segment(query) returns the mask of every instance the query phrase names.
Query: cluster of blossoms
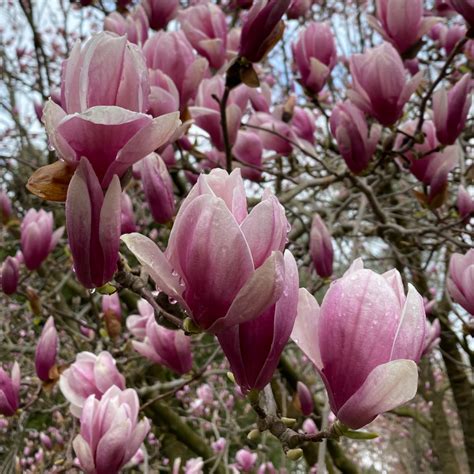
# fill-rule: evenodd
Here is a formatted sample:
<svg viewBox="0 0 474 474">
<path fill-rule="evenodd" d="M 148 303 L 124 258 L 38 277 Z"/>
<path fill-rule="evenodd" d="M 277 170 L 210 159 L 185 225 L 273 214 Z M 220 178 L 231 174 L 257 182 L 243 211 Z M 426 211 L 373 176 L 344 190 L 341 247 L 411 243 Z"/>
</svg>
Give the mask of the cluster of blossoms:
<svg viewBox="0 0 474 474">
<path fill-rule="evenodd" d="M 418 361 L 434 347 L 440 336 L 440 321 L 425 316 L 433 308 L 410 283 L 407 292 L 397 269 L 378 274 L 356 259 L 340 279 L 333 277 L 337 253 L 332 243 L 330 217 L 312 213 L 308 242 L 309 258 L 316 273 L 325 284 L 332 280 L 320 306 L 313 295 L 300 285 L 298 261 L 287 244 L 291 228 L 283 205 L 268 188 L 249 210 L 245 179 L 260 184 L 271 156 L 290 156 L 294 150 L 316 146 L 317 114 L 296 104 L 293 96 L 283 105 L 272 107 L 271 79 L 263 78 L 258 65 L 283 35 L 283 17 L 303 19 L 313 3 L 309 0 L 256 0 L 242 18 L 242 29 L 231 28 L 221 7 L 204 1 L 182 9 L 177 1 L 143 0 L 124 15 L 116 11 L 105 18 L 104 31 L 83 42 L 78 41 L 61 67 L 61 98 L 49 100 L 40 114 L 58 161 L 33 175 L 29 188 L 46 199 L 65 202 L 66 229 L 75 277 L 85 288 L 105 290 L 109 281 L 121 288 L 127 255 L 138 260 L 141 271 L 128 274 L 140 281 L 138 313 L 128 316 L 125 323 L 132 348 L 143 357 L 185 378 L 193 369 L 193 333 L 203 332 L 215 337 L 228 362 L 240 394 L 252 396 L 269 385 L 290 337 L 314 366 L 326 388 L 332 412 L 345 429 L 362 429 L 379 415 L 413 399 L 418 387 Z M 453 33 L 439 29 L 440 17 L 425 14 L 422 0 L 377 0 L 376 16 L 368 22 L 382 37 L 381 44 L 347 59 L 352 82 L 343 99 L 333 105 L 328 127 L 351 178 L 360 179 L 389 146 L 401 173 L 405 165 L 423 187 L 423 201 L 433 211 L 444 204 L 451 172 L 458 166 L 461 150 L 457 140 L 465 127 L 471 103 L 472 75 L 460 75 L 454 85 L 443 85 L 433 90 L 431 118 L 405 119 L 406 106 L 424 80 L 416 61 L 416 48 L 427 33 L 443 47 L 447 56 L 462 46 L 467 29 L 474 25 L 473 1 L 450 0 L 446 7 L 463 15 L 468 25 Z M 138 392 L 128 386 L 111 352 L 80 352 L 69 367 L 58 366 L 59 336 L 52 315 L 44 324 L 35 353 L 36 374 L 45 388 L 57 382 L 81 428 L 72 444 L 81 469 L 90 474 L 116 473 L 136 456 L 151 428 L 148 418 L 141 419 Z M 341 61 L 330 24 L 307 21 L 290 48 L 299 85 L 315 105 L 324 100 L 325 90 Z M 37 271 L 62 238 L 64 227 L 54 230 L 53 213 L 30 208 L 20 224 L 21 251 L 5 259 L 0 268 L 0 286 L 10 296 L 18 290 L 21 266 Z M 451 257 L 447 287 L 453 300 L 474 316 L 474 250 Z M 127 186 L 131 179 L 139 181 L 153 221 L 171 229 L 163 250 L 152 235 L 140 234 Z M 10 374 L 0 368 L 0 414 L 13 417 L 20 405 L 20 367 L 15 361 Z M 185 150 L 197 156 L 199 176 L 186 175 L 192 187 L 177 207 L 173 171 L 176 153 Z M 102 316 L 111 340 L 121 334 L 122 310 L 118 292 L 102 298 Z M 176 329 L 157 320 L 156 294 L 144 289 L 149 276 L 159 294 L 181 308 Z M 474 212 L 474 201 L 465 188 L 460 186 L 457 203 L 460 220 L 467 223 Z M 311 390 L 300 381 L 296 388 L 301 411 L 307 417 L 315 410 Z M 251 473 L 258 456 L 242 448 L 235 456 L 235 470 Z M 201 153 L 187 135 L 191 126 L 208 133 L 210 149 Z M 13 214 L 9 195 L 0 192 L 0 222 L 7 226 Z M 186 472 L 201 472 L 201 458 L 186 463 Z M 201 385 L 198 396 L 204 406 L 210 393 Z M 311 436 L 316 429 L 309 418 L 304 431 Z M 272 472 L 273 465 L 260 465 L 258 472 Z M 177 32 L 165 29 L 170 22 L 181 25 Z M 213 450 L 220 453 L 226 446 L 216 440 Z M 172 468 L 179 472 L 181 460 Z M 122 263 L 119 249 L 124 242 Z"/>
</svg>

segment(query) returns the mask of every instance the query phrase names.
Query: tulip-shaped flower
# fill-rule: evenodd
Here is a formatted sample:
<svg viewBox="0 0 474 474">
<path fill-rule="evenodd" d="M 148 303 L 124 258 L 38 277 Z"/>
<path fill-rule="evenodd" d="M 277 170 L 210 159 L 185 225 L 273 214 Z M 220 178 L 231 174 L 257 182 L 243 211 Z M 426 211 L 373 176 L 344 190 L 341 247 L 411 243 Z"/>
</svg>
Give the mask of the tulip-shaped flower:
<svg viewBox="0 0 474 474">
<path fill-rule="evenodd" d="M 143 49 L 148 67 L 155 70 L 157 69 L 168 75 L 173 81 L 179 92 L 181 110 L 183 111 L 190 100 L 195 98 L 197 89 L 208 67 L 208 63 L 206 59 L 201 57 L 197 57 L 191 45 L 182 31 L 174 32 L 165 32 L 161 31 L 149 38 L 145 44 Z"/>
<path fill-rule="evenodd" d="M 59 384 L 63 396 L 71 403 L 70 408 L 72 414 L 77 417 L 80 417 L 84 403 L 89 396 L 94 395 L 98 400 L 110 387 L 115 386 L 122 390 L 125 388 L 125 380 L 116 367 L 116 362 L 109 352 L 103 351 L 98 356 L 89 352 L 82 352 L 77 354 L 75 362 L 61 374 Z"/>
<path fill-rule="evenodd" d="M 273 115 L 262 112 L 258 112 L 251 115 L 248 124 L 257 127 L 259 127 L 253 131 L 260 137 L 264 149 L 268 150 L 272 150 L 282 155 L 288 155 L 292 152 L 293 148 L 292 142 L 297 142 L 297 138 L 295 132 L 291 126 Z"/>
<path fill-rule="evenodd" d="M 242 166 L 241 173 L 244 178 L 259 182 L 261 179 L 262 173 L 263 145 L 261 139 L 256 133 L 248 131 L 241 131 L 238 132 L 236 141 L 232 149 L 232 153 Z"/>
<path fill-rule="evenodd" d="M 300 404 L 301 410 L 304 416 L 308 416 L 312 413 L 314 408 L 314 404 L 313 397 L 309 389 L 305 384 L 298 380 L 297 386 L 297 390 L 298 398 Z"/>
<path fill-rule="evenodd" d="M 335 41 L 330 26 L 324 23 L 311 22 L 301 33 L 297 41 L 292 45 L 293 57 L 297 68 L 300 74 L 302 84 L 311 94 L 317 94 L 321 91 L 337 61 L 337 53 Z"/>
<path fill-rule="evenodd" d="M 313 113 L 309 110 L 296 106 L 294 110 L 293 115 L 291 119 L 290 124 L 293 129 L 298 137 L 307 142 L 311 145 L 315 145 L 315 139 L 314 135 L 316 131 L 316 119 Z"/>
<path fill-rule="evenodd" d="M 215 333 L 227 328 L 256 318 L 278 301 L 282 295 L 285 279 L 285 266 L 282 252 L 285 244 L 288 224 L 283 208 L 275 197 L 269 194 L 248 214 L 244 186 L 238 168 L 229 175 L 221 169 L 215 169 L 208 175 L 201 175 L 179 210 L 170 236 L 167 250 L 164 254 L 151 240 L 139 234 L 127 234 L 121 238 L 154 281 L 160 290 L 181 304 L 198 327 Z"/>
<path fill-rule="evenodd" d="M 20 403 L 19 393 L 20 389 L 20 369 L 18 364 L 16 361 L 13 365 L 10 376 L 6 373 L 2 367 L 0 367 L 0 414 L 4 416 L 13 416 L 16 412 Z"/>
<path fill-rule="evenodd" d="M 358 174 L 366 169 L 375 151 L 381 133 L 380 126 L 376 125 L 371 126 L 370 132 L 364 114 L 349 101 L 346 101 L 335 106 L 330 119 L 331 132 L 336 140 L 340 153 L 350 170 L 354 173 Z"/>
<path fill-rule="evenodd" d="M 387 42 L 377 47 L 369 49 L 366 53 L 353 55 L 350 60 L 350 68 L 353 80 L 353 90 L 348 91 L 348 96 L 354 104 L 377 119 L 382 125 L 387 126 L 393 125 L 402 115 L 404 106 L 418 86 L 422 79 L 422 72 L 417 74 L 407 82 L 403 63 L 399 55 L 392 45 Z"/>
<path fill-rule="evenodd" d="M 53 316 L 50 316 L 44 326 L 36 348 L 35 357 L 35 363 L 36 373 L 40 380 L 47 382 L 54 378 L 51 375 L 51 369 L 55 368 L 58 348 L 58 336 Z"/>
<path fill-rule="evenodd" d="M 440 143 L 444 145 L 452 145 L 456 140 L 463 130 L 466 122 L 472 99 L 470 92 L 471 88 L 471 74 L 465 74 L 462 79 L 457 82 L 448 93 L 444 88 L 435 93 L 433 97 L 433 102 L 434 122 L 436 129 L 436 135 Z"/>
<path fill-rule="evenodd" d="M 139 47 L 127 41 L 125 36 L 120 37 L 108 32 L 103 32 L 93 36 L 82 45 L 78 40 L 74 46 L 68 59 L 63 62 L 61 78 L 61 106 L 67 114 L 83 112 L 94 106 L 116 106 L 136 112 L 146 112 L 148 108 L 148 97 L 149 93 L 148 74 L 143 53 Z"/>
<path fill-rule="evenodd" d="M 126 320 L 126 325 L 128 329 L 132 334 L 136 338 L 140 340 L 145 339 L 146 335 L 146 327 L 149 319 L 153 317 L 154 319 L 154 311 L 152 306 L 144 299 L 140 299 L 137 304 L 139 314 L 133 314 L 128 316 Z"/>
<path fill-rule="evenodd" d="M 120 36 L 126 36 L 127 40 L 134 44 L 141 45 L 145 42 L 148 36 L 149 21 L 146 13 L 144 9 L 140 4 L 136 9 L 127 16 L 122 15 L 116 11 L 109 14 L 104 21 L 104 30 L 115 33 Z"/>
<path fill-rule="evenodd" d="M 144 191 L 146 200 L 150 209 L 153 219 L 158 223 L 163 224 L 171 220 L 175 213 L 175 202 L 172 179 L 162 158 L 158 154 L 154 153 L 147 156 L 140 164 L 142 186 Z"/>
<path fill-rule="evenodd" d="M 290 251 L 285 251 L 285 278 L 283 294 L 278 301 L 257 318 L 227 329 L 217 334 L 219 342 L 229 362 L 237 383 L 243 392 L 254 389 L 261 390 L 269 383 L 277 366 L 282 352 L 289 339 L 295 321 L 298 296 L 298 273 L 296 263 Z M 275 250 L 279 249 L 275 245 Z"/>
<path fill-rule="evenodd" d="M 240 39 L 239 56 L 246 58 L 249 61 L 255 63 L 261 61 L 280 39 L 284 31 L 284 24 L 281 19 L 290 5 L 291 0 L 255 0 L 252 6 L 244 20 Z"/>
<path fill-rule="evenodd" d="M 21 224 L 21 245 L 25 265 L 30 270 L 34 270 L 38 268 L 57 244 L 63 233 L 64 228 L 62 227 L 53 232 L 53 216 L 52 212 L 47 212 L 42 209 L 38 211 L 34 209 L 30 209 L 26 214 Z"/>
<path fill-rule="evenodd" d="M 149 431 L 151 427 L 147 418 L 138 422 L 139 402 L 136 392 L 132 389 L 121 390 L 115 386 L 108 389 L 100 400 L 90 395 L 85 402 L 80 421 L 80 434 L 76 436 L 73 442 L 73 447 L 82 468 L 86 474 L 117 474 L 120 470 L 137 452 Z"/>
<path fill-rule="evenodd" d="M 434 125 L 432 121 L 425 121 L 423 125 L 424 141 L 422 144 L 416 144 L 413 148 L 414 152 L 409 152 L 405 154 L 411 163 L 410 170 L 416 178 L 429 187 L 429 192 L 426 198 L 427 204 L 433 208 L 439 207 L 445 201 L 449 173 L 456 165 L 459 159 L 459 149 L 457 145 L 446 147 L 443 151 L 437 152 L 431 151 L 438 147 L 439 143 L 436 138 L 436 133 Z M 409 134 L 414 134 L 416 127 L 416 121 L 410 121 L 402 129 Z M 396 148 L 401 148 L 404 138 L 400 134 L 395 141 Z"/>
<path fill-rule="evenodd" d="M 417 43 L 425 33 L 427 33 L 433 25 L 439 21 L 439 18 L 433 17 L 423 17 L 424 10 L 423 5 L 423 0 L 376 0 L 377 10 L 377 19 L 370 17 L 369 23 L 382 35 L 384 39 L 392 43 L 400 53 L 404 53 Z"/>
<path fill-rule="evenodd" d="M 459 214 L 463 220 L 468 220 L 470 216 L 474 215 L 474 199 L 464 186 L 459 186 L 457 201 L 457 207 Z"/>
<path fill-rule="evenodd" d="M 292 338 L 314 364 L 319 372 L 327 388 L 331 408 L 341 422 L 353 429 L 359 429 L 372 421 L 380 414 L 401 405 L 414 397 L 417 390 L 418 374 L 416 365 L 423 351 L 425 339 L 425 315 L 422 296 L 410 285 L 406 297 L 400 275 L 395 269 L 381 275 L 363 268 L 362 260 L 357 260 L 343 276 L 332 284 L 325 296 L 321 308 L 313 297 L 304 289 L 300 290 L 298 313 Z"/>
<path fill-rule="evenodd" d="M 19 264 L 18 260 L 14 257 L 9 256 L 5 260 L 0 267 L 0 286 L 2 290 L 6 295 L 10 295 L 15 293 L 17 289 L 19 280 Z"/>
<path fill-rule="evenodd" d="M 5 191 L 0 191 L 0 224 L 6 224 L 10 218 L 10 217 L 12 213 L 12 208 L 11 201 L 8 195 Z"/>
<path fill-rule="evenodd" d="M 144 335 L 141 341 L 133 341 L 132 343 L 135 350 L 143 356 L 157 364 L 164 365 L 179 374 L 184 374 L 190 371 L 192 367 L 192 356 L 190 338 L 181 330 L 171 330 L 156 324 L 153 308 L 145 301 L 141 301 L 142 306 L 148 305 L 148 308 L 141 308 L 140 311 L 147 314 Z M 143 328 L 136 327 L 132 324 L 128 327 L 133 327 L 133 332 L 141 334 Z M 143 317 L 140 317 L 140 323 L 143 323 Z"/>
<path fill-rule="evenodd" d="M 333 248 L 330 234 L 326 226 L 321 218 L 318 214 L 315 214 L 313 218 L 310 234 L 309 248 L 313 264 L 317 274 L 322 278 L 327 278 L 331 276 L 333 272 Z"/>
<path fill-rule="evenodd" d="M 258 457 L 256 453 L 253 453 L 246 449 L 240 449 L 236 454 L 235 459 L 237 463 L 238 468 L 244 472 L 250 472 L 255 466 Z"/>
<path fill-rule="evenodd" d="M 186 9 L 181 12 L 179 16 L 183 31 L 188 40 L 197 52 L 208 60 L 211 67 L 218 69 L 224 64 L 226 57 L 227 31 L 226 18 L 221 8 L 211 3 L 203 3 Z"/>
<path fill-rule="evenodd" d="M 197 125 L 208 133 L 214 146 L 220 151 L 224 151 L 225 147 L 221 121 L 221 115 L 219 105 L 213 96 L 222 99 L 225 87 L 223 76 L 215 76 L 210 79 L 204 79 L 199 87 L 195 102 L 195 106 L 190 107 L 191 114 Z M 247 96 L 240 94 L 238 90 L 234 89 L 230 94 L 226 109 L 226 114 L 227 126 L 230 144 L 233 145 L 235 142 L 243 113 L 247 104 Z M 240 89 L 246 86 L 240 86 Z"/>
<path fill-rule="evenodd" d="M 179 7 L 179 0 L 143 0 L 142 4 L 148 16 L 150 27 L 156 30 L 164 29 L 167 25 L 177 14 Z"/>
<path fill-rule="evenodd" d="M 168 75 L 157 69 L 155 70 L 150 69 L 149 73 L 151 93 L 149 98 L 150 104 L 149 113 L 155 117 L 178 111 L 180 110 L 180 96 L 177 88 L 173 81 Z"/>
<path fill-rule="evenodd" d="M 450 294 L 454 301 L 462 306 L 466 311 L 472 315 L 474 315 L 474 249 L 470 249 L 465 255 L 455 253 L 451 257 L 449 267 L 449 273 L 447 283 L 447 287 Z"/>
<path fill-rule="evenodd" d="M 89 161 L 83 158 L 69 185 L 66 203 L 66 218 L 69 243 L 73 257 L 75 273 L 79 281 L 87 288 L 93 288 L 102 286 L 112 278 L 117 266 L 121 227 L 121 190 L 118 176 L 114 177 L 105 195 Z"/>
<path fill-rule="evenodd" d="M 137 228 L 135 221 L 135 219 L 132 202 L 129 196 L 124 191 L 121 195 L 121 234 L 135 232 Z"/>
<path fill-rule="evenodd" d="M 459 13 L 463 16 L 466 21 L 471 27 L 474 26 L 474 0 L 450 0 L 452 7 Z"/>
</svg>

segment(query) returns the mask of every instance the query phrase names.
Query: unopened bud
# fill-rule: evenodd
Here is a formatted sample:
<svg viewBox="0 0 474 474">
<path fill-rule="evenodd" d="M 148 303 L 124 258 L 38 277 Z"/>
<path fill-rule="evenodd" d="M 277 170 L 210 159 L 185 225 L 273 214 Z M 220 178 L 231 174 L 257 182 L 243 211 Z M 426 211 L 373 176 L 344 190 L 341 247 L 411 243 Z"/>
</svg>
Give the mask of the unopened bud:
<svg viewBox="0 0 474 474">
<path fill-rule="evenodd" d="M 226 375 L 229 380 L 233 383 L 235 384 L 236 383 L 235 378 L 233 373 L 229 371 Z"/>
<path fill-rule="evenodd" d="M 296 422 L 296 419 L 292 418 L 282 417 L 281 420 L 285 425 L 285 426 L 290 427 L 294 426 Z"/>
<path fill-rule="evenodd" d="M 260 437 L 260 432 L 258 429 L 254 429 L 250 431 L 247 436 L 247 439 L 251 441 L 258 441 Z"/>
<path fill-rule="evenodd" d="M 201 329 L 197 326 L 191 318 L 186 318 L 183 322 L 183 328 L 185 332 L 192 334 L 200 333 Z"/>
<path fill-rule="evenodd" d="M 288 450 L 286 454 L 287 458 L 293 461 L 295 461 L 301 458 L 303 454 L 303 450 L 300 448 L 295 448 L 297 449 L 292 449 Z"/>
</svg>

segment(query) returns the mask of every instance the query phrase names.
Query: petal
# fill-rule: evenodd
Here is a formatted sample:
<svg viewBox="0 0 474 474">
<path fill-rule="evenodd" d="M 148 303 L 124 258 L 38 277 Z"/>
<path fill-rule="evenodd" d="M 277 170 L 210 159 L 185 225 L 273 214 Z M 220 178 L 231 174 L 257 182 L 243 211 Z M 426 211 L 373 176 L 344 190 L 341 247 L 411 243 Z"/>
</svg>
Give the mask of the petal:
<svg viewBox="0 0 474 474">
<path fill-rule="evenodd" d="M 166 143 L 172 136 L 181 123 L 179 119 L 179 112 L 174 112 L 156 118 L 136 133 L 123 147 L 119 152 L 116 159 L 109 168 L 102 182 L 102 186 L 107 186 L 115 173 L 120 176 L 131 166 Z"/>
<path fill-rule="evenodd" d="M 241 225 L 241 229 L 246 239 L 251 250 L 255 268 L 258 268 L 270 255 L 274 250 L 283 251 L 286 241 L 286 237 L 288 229 L 288 222 L 286 218 L 284 209 L 275 196 L 269 196 L 252 209 L 250 213 Z"/>
<path fill-rule="evenodd" d="M 97 474 L 106 474 L 112 472 L 116 472 L 128 461 L 124 458 L 130 436 L 131 422 L 127 420 L 114 426 L 102 437 L 98 443 L 96 453 L 96 464 Z"/>
<path fill-rule="evenodd" d="M 402 405 L 413 398 L 416 394 L 418 383 L 418 373 L 416 364 L 410 360 L 396 360 L 378 366 L 374 368 L 358 391 L 351 397 L 337 413 L 337 418 L 352 429 L 359 429 L 371 422 L 380 414 Z"/>
<path fill-rule="evenodd" d="M 322 364 L 319 346 L 319 330 L 320 308 L 317 301 L 304 287 L 299 290 L 297 313 L 294 327 L 290 337 L 310 360 L 315 365 L 318 370 L 322 370 Z"/>
<path fill-rule="evenodd" d="M 282 293 L 285 279 L 285 271 L 283 255 L 279 252 L 273 252 L 263 265 L 257 269 L 236 296 L 225 317 L 217 320 L 208 330 L 211 332 L 218 332 L 224 329 L 256 318 L 277 301 L 280 297 Z"/>
<path fill-rule="evenodd" d="M 79 459 L 81 467 L 83 468 L 85 472 L 94 472 L 95 468 L 94 461 L 91 450 L 88 444 L 80 434 L 74 438 L 73 443 L 73 447 L 76 454 Z"/>
<path fill-rule="evenodd" d="M 424 307 L 423 298 L 410 283 L 408 292 L 397 334 L 394 341 L 391 356 L 391 360 L 400 359 L 410 359 L 418 362 L 422 354 L 425 338 L 426 319 Z"/>
<path fill-rule="evenodd" d="M 173 273 L 173 269 L 165 256 L 154 242 L 150 239 L 138 233 L 122 235 L 121 239 L 155 282 L 159 291 L 162 291 L 169 296 L 182 302 L 182 296 L 183 288 L 180 284 L 179 276 Z"/>
</svg>

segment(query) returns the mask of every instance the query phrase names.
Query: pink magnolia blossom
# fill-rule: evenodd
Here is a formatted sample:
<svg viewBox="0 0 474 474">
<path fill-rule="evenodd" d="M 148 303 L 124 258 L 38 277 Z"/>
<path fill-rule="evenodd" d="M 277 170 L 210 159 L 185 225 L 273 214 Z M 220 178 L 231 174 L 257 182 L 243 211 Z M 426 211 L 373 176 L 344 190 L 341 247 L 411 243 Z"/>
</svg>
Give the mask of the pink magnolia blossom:
<svg viewBox="0 0 474 474">
<path fill-rule="evenodd" d="M 164 29 L 167 25 L 177 14 L 179 7 L 179 0 L 142 0 L 142 4 L 148 16 L 150 27 L 156 30 Z"/>
<path fill-rule="evenodd" d="M 184 33 L 191 44 L 197 52 L 208 60 L 211 67 L 218 69 L 224 64 L 226 57 L 227 35 L 227 28 L 225 15 L 220 7 L 211 3 L 203 3 L 186 9 L 181 11 L 179 18 Z"/>
<path fill-rule="evenodd" d="M 142 184 L 146 200 L 150 209 L 154 221 L 163 224 L 171 220 L 175 213 L 175 202 L 172 179 L 162 158 L 157 153 L 152 153 L 142 160 L 140 164 Z"/>
<path fill-rule="evenodd" d="M 137 304 L 139 314 L 133 314 L 128 316 L 126 320 L 126 325 L 129 331 L 138 339 L 143 340 L 146 336 L 146 327 L 149 319 L 153 317 L 154 319 L 154 311 L 152 306 L 144 299 L 140 299 Z"/>
<path fill-rule="evenodd" d="M 35 363 L 36 373 L 39 379 L 47 383 L 51 379 L 50 374 L 51 369 L 55 366 L 58 349 L 58 336 L 53 316 L 50 316 L 44 326 L 35 351 Z"/>
<path fill-rule="evenodd" d="M 9 220 L 12 213 L 12 206 L 11 201 L 8 195 L 5 191 L 1 190 L 0 191 L 0 224 L 3 223 L 7 223 Z"/>
<path fill-rule="evenodd" d="M 238 466 L 242 471 L 247 472 L 251 471 L 254 467 L 256 463 L 258 457 L 256 453 L 251 452 L 246 449 L 240 449 L 236 454 L 235 458 Z"/>
<path fill-rule="evenodd" d="M 217 334 L 218 340 L 229 362 L 237 383 L 244 393 L 252 389 L 262 389 L 270 382 L 278 363 L 282 352 L 289 339 L 295 320 L 298 295 L 298 273 L 296 263 L 291 253 L 287 250 L 284 255 L 285 271 L 285 279 L 283 293 L 278 301 L 255 319 L 224 330 Z"/>
<path fill-rule="evenodd" d="M 14 415 L 19 408 L 20 400 L 19 391 L 20 393 L 20 369 L 18 364 L 16 361 L 13 365 L 10 376 L 6 373 L 2 367 L 0 367 L 0 414 L 7 417 Z"/>
<path fill-rule="evenodd" d="M 435 319 L 432 324 L 426 319 L 426 324 L 425 339 L 422 356 L 426 356 L 439 344 L 440 340 L 440 336 L 441 332 L 440 323 L 438 319 Z"/>
<path fill-rule="evenodd" d="M 40 266 L 57 244 L 65 229 L 62 227 L 53 232 L 53 214 L 42 209 L 38 211 L 34 209 L 30 209 L 26 214 L 21 223 L 21 245 L 24 263 L 29 270 L 35 270 Z"/>
<path fill-rule="evenodd" d="M 368 50 L 363 54 L 353 55 L 350 59 L 350 68 L 353 80 L 353 90 L 348 90 L 348 95 L 352 102 L 362 110 L 375 117 L 382 125 L 387 126 L 393 125 L 402 115 L 404 106 L 423 79 L 421 71 L 407 82 L 405 75 L 405 69 L 399 55 L 392 45 L 386 42 L 379 46 Z"/>
<path fill-rule="evenodd" d="M 449 265 L 449 273 L 447 283 L 447 287 L 450 294 L 454 301 L 462 306 L 466 311 L 472 315 L 474 315 L 474 249 L 470 249 L 465 255 L 454 253 L 451 257 Z"/>
<path fill-rule="evenodd" d="M 101 304 L 102 308 L 102 312 L 105 314 L 108 313 L 114 315 L 118 319 L 120 319 L 122 315 L 122 311 L 118 291 L 110 295 L 103 295 Z"/>
<path fill-rule="evenodd" d="M 288 224 L 283 209 L 274 196 L 266 194 L 263 200 L 248 214 L 244 185 L 238 169 L 229 174 L 220 169 L 215 169 L 208 175 L 201 175 L 193 188 L 181 205 L 170 236 L 165 254 L 149 239 L 139 234 L 126 234 L 122 239 L 155 282 L 160 291 L 179 302 L 198 326 L 205 330 L 216 333 L 224 329 L 256 318 L 278 301 L 282 294 L 285 278 L 285 266 L 282 252 L 285 244 Z"/>
<path fill-rule="evenodd" d="M 122 15 L 116 11 L 109 14 L 104 21 L 104 30 L 115 33 L 120 36 L 126 36 L 128 41 L 135 44 L 140 45 L 144 44 L 148 36 L 149 22 L 146 12 L 142 6 L 138 5 L 136 9 L 129 14 L 125 16 Z"/>
<path fill-rule="evenodd" d="M 423 5 L 423 0 L 376 0 L 377 18 L 370 18 L 370 23 L 385 39 L 393 44 L 400 53 L 404 53 L 416 44 L 424 34 L 428 32 L 433 25 L 439 21 L 437 17 L 423 17 L 424 10 Z"/>
<path fill-rule="evenodd" d="M 457 201 L 457 207 L 459 214 L 463 219 L 468 220 L 470 216 L 474 215 L 474 198 L 463 185 L 459 186 Z"/>
<path fill-rule="evenodd" d="M 73 257 L 76 276 L 81 283 L 87 288 L 100 287 L 110 280 L 115 272 L 119 256 L 118 252 L 120 243 L 121 223 L 121 189 L 118 177 L 114 176 L 106 192 L 105 196 L 98 179 L 88 160 L 82 159 L 69 185 L 66 202 L 66 220 L 69 243 Z"/>
<path fill-rule="evenodd" d="M 132 389 L 121 390 L 116 386 L 112 386 L 104 394 L 100 400 L 90 395 L 85 402 L 81 416 L 80 433 L 74 438 L 73 447 L 76 454 L 79 459 L 81 468 L 88 474 L 117 474 L 124 465 L 135 455 L 150 429 L 150 423 L 146 418 L 138 422 L 139 402 L 136 392 Z"/>
<path fill-rule="evenodd" d="M 19 261 L 14 257 L 8 256 L 4 261 L 0 267 L 0 286 L 3 292 L 7 295 L 14 294 L 17 290 L 19 279 Z"/>
<path fill-rule="evenodd" d="M 261 61 L 279 39 L 283 32 L 284 26 L 281 19 L 290 5 L 290 0 L 255 0 L 250 10 L 244 19 L 241 34 L 239 52 L 239 56 L 246 58 L 249 62 L 257 62 Z"/>
<path fill-rule="evenodd" d="M 221 121 L 221 115 L 219 105 L 213 96 L 222 99 L 224 92 L 225 86 L 223 77 L 217 75 L 209 79 L 204 79 L 199 87 L 195 102 L 195 106 L 190 107 L 191 114 L 197 125 L 208 133 L 214 146 L 220 151 L 224 151 L 225 147 Z M 226 116 L 229 139 L 231 146 L 235 143 L 240 126 L 241 119 L 247 103 L 247 95 L 238 92 L 247 88 L 242 85 L 236 89 L 232 90 L 230 94 L 226 109 Z"/>
<path fill-rule="evenodd" d="M 311 226 L 309 246 L 312 261 L 317 274 L 323 278 L 327 278 L 331 276 L 333 272 L 333 248 L 330 234 L 324 222 L 318 214 L 315 214 Z"/>
<path fill-rule="evenodd" d="M 292 0 L 289 8 L 287 12 L 287 17 L 290 19 L 297 19 L 300 17 L 304 17 L 310 11 L 313 0 Z"/>
<path fill-rule="evenodd" d="M 180 97 L 178 89 L 170 77 L 159 69 L 150 69 L 149 73 L 151 93 L 149 98 L 150 104 L 149 113 L 155 117 L 178 111 L 180 110 Z"/>
<path fill-rule="evenodd" d="M 127 193 L 123 192 L 121 195 L 121 227 L 120 234 L 135 232 L 137 231 L 137 227 L 135 222 L 135 218 L 134 214 L 132 201 Z"/>
<path fill-rule="evenodd" d="M 241 173 L 244 178 L 258 182 L 261 180 L 262 173 L 263 145 L 259 135 L 251 131 L 247 131 L 239 130 L 235 143 L 232 149 L 232 153 L 242 166 Z"/>
<path fill-rule="evenodd" d="M 146 112 L 148 108 L 148 98 L 149 92 L 148 73 L 142 51 L 139 47 L 127 41 L 126 36 L 117 36 L 108 32 L 102 32 L 92 37 L 82 45 L 78 40 L 74 46 L 67 60 L 63 61 L 61 79 L 61 106 L 67 114 L 83 112 L 92 107 L 99 106 L 116 106 L 136 112 Z"/>
<path fill-rule="evenodd" d="M 452 145 L 464 129 L 472 100 L 470 92 L 471 88 L 471 74 L 465 74 L 448 92 L 444 87 L 433 95 L 433 102 L 434 122 L 436 129 L 436 135 L 440 143 L 444 145 Z"/>
<path fill-rule="evenodd" d="M 331 133 L 336 140 L 340 153 L 350 170 L 354 173 L 358 174 L 366 169 L 374 153 L 381 134 L 380 126 L 374 125 L 369 129 L 366 119 L 363 113 L 348 100 L 335 106 L 332 112 L 330 120 Z"/>
<path fill-rule="evenodd" d="M 133 329 L 134 334 L 140 334 L 142 340 L 132 342 L 134 349 L 143 356 L 157 364 L 164 365 L 179 374 L 184 374 L 190 371 L 192 367 L 192 356 L 190 338 L 181 330 L 171 330 L 157 324 L 153 309 L 150 304 L 142 299 L 140 311 L 146 315 L 138 318 L 136 316 L 134 321 L 129 324 L 127 317 L 127 326 Z M 146 321 L 144 329 L 140 326 Z"/>
<path fill-rule="evenodd" d="M 71 403 L 70 408 L 72 414 L 77 417 L 80 417 L 87 398 L 91 395 L 99 400 L 110 387 L 115 386 L 121 390 L 125 389 L 125 380 L 116 367 L 116 362 L 109 352 L 103 351 L 98 356 L 89 352 L 82 352 L 77 354 L 75 362 L 61 374 L 59 384 L 63 396 Z"/>
<path fill-rule="evenodd" d="M 418 374 L 416 364 L 421 357 L 425 340 L 425 313 L 421 296 L 411 284 L 405 297 L 401 275 L 394 269 L 382 275 L 363 268 L 361 259 L 355 261 L 346 273 L 332 284 L 325 296 L 321 308 L 315 299 L 305 289 L 301 289 L 298 307 L 298 314 L 292 338 L 316 367 L 322 378 L 328 392 L 331 409 L 342 423 L 353 429 L 359 429 L 372 421 L 380 414 L 398 406 L 413 398 L 417 392 Z"/>
<path fill-rule="evenodd" d="M 181 110 L 184 110 L 190 100 L 195 98 L 197 89 L 203 78 L 208 68 L 208 63 L 206 59 L 201 57 L 197 57 L 191 45 L 182 31 L 174 32 L 166 32 L 160 31 L 147 40 L 143 49 L 148 67 L 155 70 L 160 70 L 172 79 L 179 92 L 180 104 Z"/>
<path fill-rule="evenodd" d="M 299 402 L 300 402 L 301 410 L 304 416 L 308 416 L 312 413 L 314 408 L 314 404 L 313 397 L 309 389 L 305 384 L 298 380 L 297 387 L 297 391 Z"/>
<path fill-rule="evenodd" d="M 310 22 L 308 26 L 301 32 L 297 42 L 292 44 L 293 57 L 297 68 L 301 77 L 301 82 L 304 87 L 313 94 L 319 93 L 323 88 L 329 76 L 337 61 L 337 52 L 334 37 L 330 27 L 325 23 Z"/>
</svg>

